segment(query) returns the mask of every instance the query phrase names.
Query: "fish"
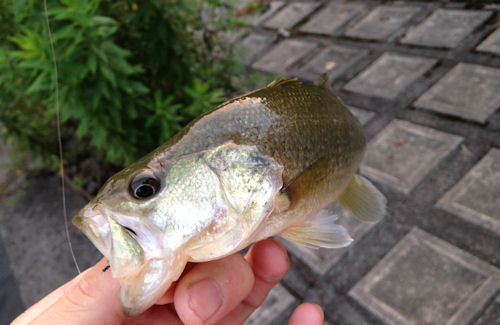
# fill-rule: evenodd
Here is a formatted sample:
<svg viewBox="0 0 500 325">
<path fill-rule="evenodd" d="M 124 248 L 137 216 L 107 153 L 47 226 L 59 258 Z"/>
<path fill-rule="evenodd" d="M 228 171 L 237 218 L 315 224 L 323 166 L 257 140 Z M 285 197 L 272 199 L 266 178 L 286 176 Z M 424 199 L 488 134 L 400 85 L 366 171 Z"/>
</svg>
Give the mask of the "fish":
<svg viewBox="0 0 500 325">
<path fill-rule="evenodd" d="M 366 141 L 361 124 L 331 90 L 326 79 L 318 84 L 303 83 L 295 78 L 287 79 L 279 78 L 265 87 L 227 101 L 191 122 L 170 140 L 130 166 L 110 177 L 97 194 L 73 219 L 73 224 L 79 228 L 108 260 L 113 277 L 120 282 L 119 298 L 125 314 L 130 316 L 139 314 L 154 304 L 180 276 L 188 262 L 204 262 L 224 257 L 239 251 L 254 242 L 273 236 L 280 236 L 290 241 L 310 247 L 340 248 L 349 245 L 353 240 L 345 228 L 335 222 L 336 216 L 324 208 L 335 201 L 346 211 L 363 221 L 375 222 L 385 215 L 386 198 L 370 181 L 359 174 L 359 167 L 365 153 Z"/>
</svg>

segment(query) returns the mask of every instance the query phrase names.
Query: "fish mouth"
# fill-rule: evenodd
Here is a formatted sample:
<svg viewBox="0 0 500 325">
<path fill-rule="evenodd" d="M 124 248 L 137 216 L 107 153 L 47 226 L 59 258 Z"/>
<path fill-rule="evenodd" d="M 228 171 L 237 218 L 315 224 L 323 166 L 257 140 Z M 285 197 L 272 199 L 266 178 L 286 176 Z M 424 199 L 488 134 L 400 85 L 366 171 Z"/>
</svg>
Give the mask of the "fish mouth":
<svg viewBox="0 0 500 325">
<path fill-rule="evenodd" d="M 87 205 L 79 211 L 72 221 L 72 223 L 84 233 L 98 250 L 109 260 L 111 252 L 111 232 L 108 220 L 99 210 L 97 207 L 90 207 Z"/>
<path fill-rule="evenodd" d="M 145 260 L 138 260 L 126 259 L 129 263 L 125 266 L 120 260 L 122 256 L 117 258 L 116 254 L 121 252 L 112 249 L 117 240 L 113 241 L 112 228 L 115 234 L 120 233 L 116 228 L 121 227 L 114 218 L 105 214 L 105 207 L 100 207 L 95 204 L 89 204 L 79 211 L 72 221 L 75 226 L 80 229 L 107 259 L 111 266 L 112 275 L 120 282 L 120 290 L 119 297 L 125 315 L 132 316 L 141 313 L 154 304 L 166 291 L 170 287 L 171 283 L 179 278 L 188 260 L 188 256 L 170 252 L 159 257 L 159 248 L 151 249 L 153 257 Z M 151 233 L 149 246 L 154 248 L 155 240 L 154 233 Z M 145 234 L 144 229 L 136 229 L 143 235 Z M 135 260 L 138 264 L 134 265 Z"/>
</svg>

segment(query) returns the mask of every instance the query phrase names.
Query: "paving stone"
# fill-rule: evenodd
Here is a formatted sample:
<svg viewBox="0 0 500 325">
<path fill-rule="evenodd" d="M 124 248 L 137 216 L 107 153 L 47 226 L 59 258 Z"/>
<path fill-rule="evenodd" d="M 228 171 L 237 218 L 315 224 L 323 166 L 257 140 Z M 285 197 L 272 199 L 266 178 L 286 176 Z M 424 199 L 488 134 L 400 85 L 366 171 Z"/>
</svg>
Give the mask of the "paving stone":
<svg viewBox="0 0 500 325">
<path fill-rule="evenodd" d="M 327 273 L 332 267 L 349 248 L 349 247 L 334 249 L 324 249 L 326 248 L 313 249 L 285 240 L 280 240 L 281 243 L 295 256 L 310 267 L 314 272 L 321 276 Z M 349 214 L 341 210 L 340 206 L 333 204 L 327 208 L 333 213 L 338 216 L 336 223 L 344 226 L 355 241 L 361 238 L 375 223 L 368 223 L 359 221 Z"/>
<path fill-rule="evenodd" d="M 454 48 L 466 37 L 480 25 L 490 17 L 492 13 L 488 11 L 458 10 L 449 9 L 438 9 L 432 15 L 419 25 L 409 30 L 401 43 L 421 45 L 424 46 Z"/>
<path fill-rule="evenodd" d="M 332 3 L 310 18 L 308 22 L 299 29 L 304 32 L 311 33 L 329 35 L 336 35 L 342 27 L 343 27 L 353 19 L 363 12 L 365 7 L 360 4 L 342 4 Z"/>
<path fill-rule="evenodd" d="M 444 158 L 461 143 L 462 137 L 453 135 L 408 122 L 395 119 L 387 126 L 369 143 L 361 169 L 362 173 L 376 180 L 389 185 L 395 189 L 407 194 Z"/>
<path fill-rule="evenodd" d="M 500 234 L 500 149 L 492 148 L 489 153 L 478 162 L 452 189 L 449 190 L 437 204 L 437 206 L 465 219 L 472 222 L 493 230 Z"/>
<path fill-rule="evenodd" d="M 240 43 L 237 50 L 241 57 L 243 62 L 248 64 L 254 59 L 262 56 L 265 49 L 269 46 L 276 40 L 277 36 L 272 34 L 262 34 L 252 33 L 245 37 Z"/>
<path fill-rule="evenodd" d="M 330 81 L 334 80 L 340 76 L 353 66 L 370 52 L 367 50 L 349 47 L 333 45 L 323 49 L 305 65 L 298 70 L 297 73 L 302 78 L 312 81 L 316 81 L 324 73 L 328 74 Z"/>
<path fill-rule="evenodd" d="M 415 227 L 410 233 L 406 236 L 359 282 L 348 292 L 352 297 L 387 324 L 469 324 L 474 317 L 495 294 L 500 287 L 500 270 L 436 237 L 429 234 Z"/>
<path fill-rule="evenodd" d="M 500 28 L 497 28 L 494 32 L 485 39 L 476 49 L 476 50 L 486 52 L 488 52 L 500 55 Z"/>
<path fill-rule="evenodd" d="M 287 311 L 289 311 L 298 304 L 298 302 L 295 297 L 288 292 L 280 283 L 271 290 L 271 291 L 264 302 L 261 307 L 254 312 L 245 323 L 247 325 L 252 325 L 254 324 L 263 325 L 279 324 L 283 322 L 277 322 L 277 319 L 282 317 Z"/>
<path fill-rule="evenodd" d="M 283 41 L 277 45 L 263 57 L 253 64 L 253 68 L 267 72 L 280 73 L 282 74 L 287 72 L 293 64 L 315 48 L 317 45 L 311 42 L 293 39 L 289 39 Z"/>
<path fill-rule="evenodd" d="M 474 322 L 474 325 L 498 325 L 500 318 L 500 293 L 498 293 L 496 297 L 485 310 L 481 314 L 476 322 Z"/>
<path fill-rule="evenodd" d="M 348 106 L 348 108 L 353 114 L 361 123 L 362 125 L 366 125 L 375 115 L 375 113 L 370 111 L 351 106 Z"/>
<path fill-rule="evenodd" d="M 461 117 L 462 118 L 484 123 L 488 118 L 500 105 L 500 69 L 478 65 L 463 63 L 459 63 L 414 103 L 416 107 L 428 109 L 438 112 Z"/>
<path fill-rule="evenodd" d="M 385 53 L 380 57 L 367 68 L 347 84 L 344 88 L 347 90 L 368 95 L 382 97 L 389 99 L 394 99 L 412 83 L 432 67 L 438 60 L 422 57 L 410 56 L 393 53 Z"/>
<path fill-rule="evenodd" d="M 276 29 L 281 28 L 288 29 L 294 26 L 302 20 L 308 15 L 316 9 L 320 4 L 316 2 L 295 2 L 289 4 L 281 10 L 264 24 L 264 27 Z"/>
<path fill-rule="evenodd" d="M 348 28 L 344 34 L 345 36 L 373 40 L 385 40 L 389 39 L 397 33 L 404 24 L 408 22 L 411 18 L 419 12 L 421 8 L 414 6 L 405 6 L 383 5 L 377 7 L 368 15 L 359 22 L 353 26 Z"/>
<path fill-rule="evenodd" d="M 267 11 L 266 11 L 261 15 L 255 18 L 252 25 L 256 26 L 260 24 L 268 19 L 275 14 L 278 10 L 282 8 L 286 3 L 285 1 L 273 1 L 269 3 L 269 7 Z"/>
</svg>

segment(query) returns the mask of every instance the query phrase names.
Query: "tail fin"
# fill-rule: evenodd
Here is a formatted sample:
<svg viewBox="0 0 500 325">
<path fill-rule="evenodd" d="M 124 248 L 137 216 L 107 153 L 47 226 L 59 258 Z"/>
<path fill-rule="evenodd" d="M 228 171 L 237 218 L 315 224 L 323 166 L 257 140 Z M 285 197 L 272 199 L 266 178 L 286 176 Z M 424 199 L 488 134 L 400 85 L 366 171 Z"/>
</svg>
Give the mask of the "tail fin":
<svg viewBox="0 0 500 325">
<path fill-rule="evenodd" d="M 386 199 L 382 193 L 367 179 L 360 175 L 355 175 L 339 198 L 339 202 L 344 209 L 352 213 L 357 218 L 362 221 L 375 222 L 381 219 L 385 215 L 386 209 Z"/>
</svg>

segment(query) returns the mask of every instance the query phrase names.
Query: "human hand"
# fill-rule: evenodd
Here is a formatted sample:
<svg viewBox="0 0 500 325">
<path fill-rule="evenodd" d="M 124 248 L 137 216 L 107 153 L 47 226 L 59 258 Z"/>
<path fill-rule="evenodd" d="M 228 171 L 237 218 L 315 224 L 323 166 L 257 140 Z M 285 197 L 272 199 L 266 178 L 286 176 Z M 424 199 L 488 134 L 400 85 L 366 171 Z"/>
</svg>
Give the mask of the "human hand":
<svg viewBox="0 0 500 325">
<path fill-rule="evenodd" d="M 69 282 L 57 289 L 27 310 L 14 321 L 12 325 L 29 324 L 199 324 L 239 324 L 244 322 L 250 315 L 265 299 L 269 292 L 285 275 L 289 268 L 289 260 L 285 249 L 278 243 L 270 238 L 253 245 L 248 254 L 244 257 L 238 253 L 218 260 L 197 264 L 190 264 L 181 277 L 156 304 L 140 315 L 130 318 L 123 314 L 118 298 L 119 282 L 111 277 L 111 272 L 101 272 L 108 262 L 104 259 Z M 314 325 L 323 323 L 323 311 L 319 306 L 312 304 L 301 304 L 290 317 L 289 325 L 299 324 Z"/>
</svg>

